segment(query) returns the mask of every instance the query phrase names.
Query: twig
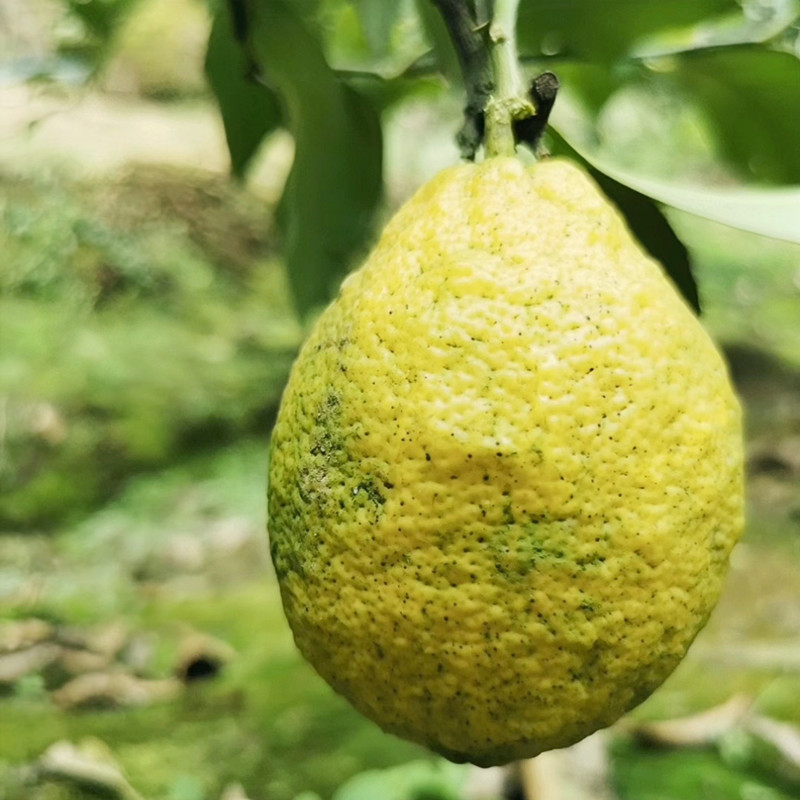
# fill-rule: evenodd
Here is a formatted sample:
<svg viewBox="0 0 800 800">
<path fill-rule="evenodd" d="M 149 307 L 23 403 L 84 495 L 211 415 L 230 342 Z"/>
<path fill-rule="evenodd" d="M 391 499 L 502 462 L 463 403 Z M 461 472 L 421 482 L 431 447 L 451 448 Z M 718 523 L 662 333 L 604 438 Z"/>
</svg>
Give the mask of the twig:
<svg viewBox="0 0 800 800">
<path fill-rule="evenodd" d="M 495 0 L 494 13 L 489 29 L 489 40 L 496 84 L 497 95 L 502 99 L 518 97 L 523 92 L 523 84 L 519 68 L 516 40 L 516 27 L 519 4 L 520 0 Z"/>
<path fill-rule="evenodd" d="M 493 17 L 489 29 L 488 44 L 496 87 L 486 107 L 486 156 L 514 156 L 516 144 L 514 126 L 517 121 L 527 119 L 536 113 L 534 106 L 525 94 L 519 67 L 515 36 L 519 0 L 495 0 Z"/>
<path fill-rule="evenodd" d="M 493 80 L 489 53 L 481 33 L 481 26 L 485 23 L 483 19 L 479 20 L 473 4 L 460 0 L 433 0 L 444 20 L 457 54 L 463 77 L 467 94 L 467 102 L 464 112 L 464 123 L 456 138 L 463 158 L 473 160 L 484 136 L 484 110 L 493 89 Z"/>
<path fill-rule="evenodd" d="M 560 86 L 557 76 L 551 72 L 544 72 L 535 78 L 531 85 L 530 96 L 536 108 L 536 115 L 523 119 L 515 120 L 513 125 L 515 138 L 520 143 L 524 143 L 536 154 L 543 135 Z"/>
</svg>

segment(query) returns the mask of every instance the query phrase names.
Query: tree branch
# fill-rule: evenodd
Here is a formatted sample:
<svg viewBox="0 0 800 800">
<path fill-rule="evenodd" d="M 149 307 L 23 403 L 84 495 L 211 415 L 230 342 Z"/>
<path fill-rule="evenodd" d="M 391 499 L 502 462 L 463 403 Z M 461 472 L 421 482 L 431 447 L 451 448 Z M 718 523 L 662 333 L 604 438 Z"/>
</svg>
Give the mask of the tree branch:
<svg viewBox="0 0 800 800">
<path fill-rule="evenodd" d="M 514 135 L 517 142 L 526 144 L 534 154 L 538 155 L 539 145 L 544 132 L 560 86 L 557 76 L 551 72 L 544 72 L 535 78 L 531 85 L 529 95 L 536 109 L 536 115 L 523 119 L 515 120 L 513 124 Z"/>
<path fill-rule="evenodd" d="M 485 126 L 484 117 L 484 110 L 493 88 L 492 70 L 488 51 L 480 29 L 486 21 L 477 19 L 474 3 L 463 0 L 432 0 L 442 15 L 457 54 L 463 77 L 467 94 L 467 104 L 464 110 L 465 121 L 457 136 L 457 141 L 463 158 L 473 160 L 483 139 Z"/>
</svg>

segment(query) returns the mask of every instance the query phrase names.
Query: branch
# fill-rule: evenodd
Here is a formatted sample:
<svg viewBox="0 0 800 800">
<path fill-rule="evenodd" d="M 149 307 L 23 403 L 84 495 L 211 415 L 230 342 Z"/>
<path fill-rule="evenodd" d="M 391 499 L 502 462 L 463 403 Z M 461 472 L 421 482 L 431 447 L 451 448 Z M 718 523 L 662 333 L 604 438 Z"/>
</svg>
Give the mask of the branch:
<svg viewBox="0 0 800 800">
<path fill-rule="evenodd" d="M 457 141 L 463 158 L 473 160 L 484 135 L 484 110 L 493 89 L 492 70 L 488 50 L 480 30 L 484 21 L 476 19 L 473 4 L 462 0 L 433 0 L 444 20 L 458 57 L 467 93 L 467 104 L 464 110 L 465 121 L 457 136 Z"/>
<path fill-rule="evenodd" d="M 527 118 L 515 120 L 512 125 L 516 142 L 525 144 L 536 154 L 554 104 L 559 87 L 558 77 L 553 72 L 544 72 L 535 78 L 531 85 L 529 95 L 536 109 L 536 115 Z"/>
<path fill-rule="evenodd" d="M 516 23 L 520 0 L 495 0 L 492 19 L 488 34 L 488 45 L 496 88 L 486 108 L 486 127 L 485 148 L 486 156 L 513 156 L 516 151 L 515 123 L 533 116 L 536 111 L 530 99 L 525 96 L 516 47 Z"/>
</svg>

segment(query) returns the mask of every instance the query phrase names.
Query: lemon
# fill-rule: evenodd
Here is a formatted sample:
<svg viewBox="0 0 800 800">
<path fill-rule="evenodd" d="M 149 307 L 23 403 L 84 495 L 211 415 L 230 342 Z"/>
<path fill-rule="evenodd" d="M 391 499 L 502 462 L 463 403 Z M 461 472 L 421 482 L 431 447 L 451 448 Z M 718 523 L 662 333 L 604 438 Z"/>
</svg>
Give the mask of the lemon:
<svg viewBox="0 0 800 800">
<path fill-rule="evenodd" d="M 346 280 L 337 299 L 320 317 L 292 370 L 272 439 L 269 493 L 271 553 L 296 645 L 329 683 L 384 729 L 433 748 L 451 759 L 491 766 L 569 744 L 612 722 L 649 695 L 677 665 L 718 599 L 730 552 L 743 528 L 741 414 L 720 353 L 656 264 L 645 255 L 614 210 L 585 173 L 569 161 L 545 160 L 528 169 L 509 157 L 446 169 L 417 193 L 389 223 L 365 265 Z"/>
</svg>

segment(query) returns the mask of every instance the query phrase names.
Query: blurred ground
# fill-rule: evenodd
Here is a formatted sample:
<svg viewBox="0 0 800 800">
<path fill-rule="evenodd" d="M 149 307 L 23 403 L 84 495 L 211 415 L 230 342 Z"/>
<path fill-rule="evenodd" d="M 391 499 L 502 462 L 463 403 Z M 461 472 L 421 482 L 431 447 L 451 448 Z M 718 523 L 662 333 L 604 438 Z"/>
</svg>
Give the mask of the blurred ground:
<svg viewBox="0 0 800 800">
<path fill-rule="evenodd" d="M 264 486 L 269 429 L 283 382 L 303 333 L 290 308 L 271 217 L 292 151 L 285 136 L 268 144 L 247 187 L 230 184 L 220 122 L 196 85 L 169 102 L 128 92 L 7 82 L 0 89 L 0 495 L 0 797 L 9 800 L 69 800 L 101 796 L 177 800 L 289 800 L 308 790 L 326 797 L 360 771 L 430 758 L 424 751 L 381 733 L 330 691 L 298 657 L 283 619 L 265 548 Z M 676 675 L 632 716 L 633 721 L 680 717 L 745 694 L 750 714 L 800 724 L 800 249 L 675 215 L 674 221 L 696 257 L 706 323 L 726 347 L 748 417 L 749 519 L 745 539 L 735 553 L 726 595 Z M 625 800 L 778 800 L 800 796 L 800 767 L 774 743 L 792 743 L 791 733 L 769 739 L 735 723 L 693 747 L 664 748 L 640 745 L 628 719 L 614 730 L 606 790 Z M 389 140 L 390 196 L 396 200 L 452 155 L 447 126 L 430 133 L 431 111 L 412 105 L 399 114 Z M 428 130 L 432 147 L 411 158 L 408 131 Z M 57 742 L 77 743 L 98 740 L 84 751 L 51 749 Z"/>
</svg>

